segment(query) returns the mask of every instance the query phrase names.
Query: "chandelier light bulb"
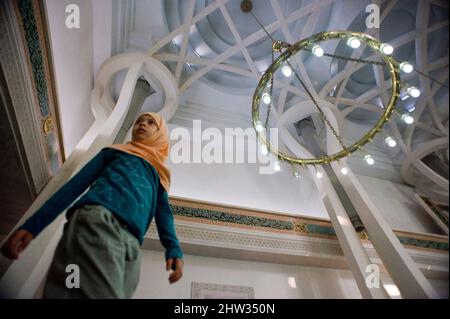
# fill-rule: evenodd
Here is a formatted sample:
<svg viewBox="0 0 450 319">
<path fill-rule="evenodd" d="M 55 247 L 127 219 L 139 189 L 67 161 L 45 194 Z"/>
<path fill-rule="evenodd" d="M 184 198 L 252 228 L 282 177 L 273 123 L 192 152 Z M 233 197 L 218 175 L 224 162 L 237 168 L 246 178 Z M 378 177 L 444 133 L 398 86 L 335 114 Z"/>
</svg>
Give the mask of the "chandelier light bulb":
<svg viewBox="0 0 450 319">
<path fill-rule="evenodd" d="M 400 68 L 403 72 L 407 73 L 411 73 L 413 70 L 413 65 L 408 62 L 403 62 L 400 64 Z"/>
<path fill-rule="evenodd" d="M 262 94 L 262 99 L 263 103 L 265 103 L 267 105 L 271 103 L 271 98 L 270 94 L 269 94 L 266 92 Z"/>
<path fill-rule="evenodd" d="M 368 154 L 366 155 L 365 155 L 364 159 L 368 165 L 373 165 L 375 162 L 372 156 Z"/>
<path fill-rule="evenodd" d="M 323 177 L 323 173 L 321 171 L 317 171 L 316 173 L 316 177 L 319 179 L 321 179 Z"/>
<path fill-rule="evenodd" d="M 255 128 L 257 132 L 259 132 L 263 131 L 264 127 L 262 123 L 261 123 L 259 120 L 256 124 Z"/>
<path fill-rule="evenodd" d="M 405 123 L 409 125 L 410 124 L 414 123 L 414 118 L 408 114 L 403 114 L 401 117 L 401 118 Z"/>
<path fill-rule="evenodd" d="M 275 162 L 273 167 L 276 172 L 277 170 L 277 172 L 281 170 L 281 167 L 278 161 Z"/>
<path fill-rule="evenodd" d="M 359 39 L 355 37 L 352 37 L 347 40 L 347 45 L 350 46 L 350 47 L 355 49 L 360 47 L 361 43 Z"/>
<path fill-rule="evenodd" d="M 266 146 L 267 145 L 261 145 L 260 150 L 260 151 L 262 155 L 266 155 L 268 154 L 268 150 Z"/>
<path fill-rule="evenodd" d="M 392 46 L 386 43 L 383 43 L 380 47 L 381 52 L 386 55 L 391 55 L 393 53 L 394 49 Z"/>
<path fill-rule="evenodd" d="M 409 87 L 407 89 L 408 96 L 409 95 L 414 98 L 415 98 L 419 97 L 421 93 L 419 89 L 413 86 Z"/>
<path fill-rule="evenodd" d="M 312 49 L 312 53 L 318 57 L 320 57 L 324 55 L 324 50 L 318 45 L 314 45 Z"/>
<path fill-rule="evenodd" d="M 345 167 L 343 167 L 341 168 L 341 172 L 343 175 L 347 175 L 348 171 L 349 170 Z"/>
<path fill-rule="evenodd" d="M 281 70 L 284 76 L 288 77 L 292 76 L 293 72 L 291 67 L 289 65 L 285 64 L 282 68 Z"/>
<path fill-rule="evenodd" d="M 388 136 L 385 140 L 385 141 L 388 145 L 388 146 L 392 148 L 396 146 L 397 144 L 397 143 L 392 137 Z"/>
</svg>

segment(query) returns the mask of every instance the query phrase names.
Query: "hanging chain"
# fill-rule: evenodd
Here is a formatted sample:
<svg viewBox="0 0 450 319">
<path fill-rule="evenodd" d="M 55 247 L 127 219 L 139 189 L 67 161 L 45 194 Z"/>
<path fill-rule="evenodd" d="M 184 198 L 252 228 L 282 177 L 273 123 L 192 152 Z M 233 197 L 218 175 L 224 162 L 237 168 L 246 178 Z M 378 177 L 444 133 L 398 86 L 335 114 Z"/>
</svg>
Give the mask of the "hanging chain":
<svg viewBox="0 0 450 319">
<path fill-rule="evenodd" d="M 270 113 L 271 112 L 272 100 L 271 101 L 268 105 L 268 107 L 265 122 L 264 126 L 266 129 L 267 130 L 268 128 Z M 270 84 L 269 93 L 272 99 L 273 87 L 273 75 L 270 80 Z M 274 52 L 272 49 L 272 64 L 274 61 Z"/>
<path fill-rule="evenodd" d="M 293 72 L 313 102 L 315 106 L 319 112 L 320 116 L 322 119 L 330 129 L 343 149 L 346 150 L 346 147 L 334 128 L 327 118 L 314 98 L 303 82 L 295 71 L 291 64 L 287 61 Z M 272 64 L 274 60 L 274 51 L 276 50 L 281 52 L 282 49 L 291 47 L 291 45 L 285 42 L 275 40 L 251 11 L 250 12 L 251 14 L 256 21 L 272 41 Z M 268 106 L 268 110 L 266 116 L 265 127 L 267 131 L 268 122 L 270 114 L 270 110 L 272 102 Z M 272 96 L 273 82 L 273 75 L 271 81 L 270 93 Z"/>
<path fill-rule="evenodd" d="M 386 63 L 377 61 L 352 58 L 326 53 L 324 53 L 324 56 L 333 57 L 339 59 L 357 62 L 369 64 L 382 65 L 386 65 Z M 420 75 L 425 77 L 432 81 L 437 83 L 442 86 L 448 89 L 450 87 L 449 86 L 442 82 L 437 80 L 430 76 L 418 70 L 414 69 L 413 71 L 419 74 Z M 304 49 L 307 51 L 311 51 L 312 50 Z"/>
<path fill-rule="evenodd" d="M 369 60 L 360 59 L 356 58 L 352 58 L 336 55 L 331 54 L 327 53 L 324 53 L 324 56 L 333 57 L 339 59 L 351 61 L 363 63 L 369 64 L 382 65 L 386 65 L 386 63 L 384 62 Z M 309 50 L 308 50 L 306 51 L 311 51 Z"/>
<path fill-rule="evenodd" d="M 294 68 L 288 60 L 287 63 L 291 68 L 296 77 L 312 101 L 313 101 L 314 105 L 318 111 L 321 118 L 330 129 L 338 142 L 345 151 L 346 147 L 339 135 L 322 110 L 308 89 L 305 84 L 298 75 Z M 334 57 L 338 59 L 346 60 L 351 61 L 362 63 L 380 65 L 386 65 L 385 62 L 381 62 L 377 61 L 352 58 L 326 53 L 324 53 L 325 56 Z M 273 45 L 272 56 L 272 63 L 273 61 L 273 54 L 274 50 L 280 51 L 284 48 L 285 49 L 289 48 L 291 45 L 285 42 L 280 41 L 276 41 Z M 305 51 L 311 52 L 311 50 L 305 49 Z M 273 81 L 273 77 L 271 80 Z"/>
<path fill-rule="evenodd" d="M 448 89 L 449 87 L 449 86 L 440 81 L 439 81 L 424 73 L 418 70 L 416 70 L 414 69 L 413 71 L 429 79 L 430 80 L 435 82 Z"/>
<path fill-rule="evenodd" d="M 292 69 L 294 74 L 310 98 L 312 100 L 314 105 L 318 111 L 322 120 L 323 120 L 330 129 L 337 140 L 343 149 L 346 150 L 346 146 L 344 144 L 342 140 L 331 123 L 329 121 L 313 96 L 306 86 L 305 84 L 294 70 L 294 69 L 288 60 L 287 63 L 291 68 Z"/>
<path fill-rule="evenodd" d="M 329 128 L 343 149 L 346 150 L 346 147 L 335 129 L 326 116 L 313 96 L 290 63 L 289 61 L 286 61 L 291 68 L 296 77 L 305 90 L 312 101 L 319 113 L 321 118 Z M 250 11 L 251 14 L 256 21 L 272 41 L 272 65 L 274 61 L 274 51 L 278 51 L 281 52 L 283 48 L 286 49 L 292 46 L 290 44 L 282 41 L 276 41 L 265 28 L 255 15 Z M 271 101 L 268 106 L 264 127 L 265 127 L 267 131 L 269 119 L 272 101 Z M 272 98 L 273 86 L 273 74 L 270 80 L 271 82 L 270 91 L 270 95 Z M 357 59 L 348 58 L 340 56 L 334 56 L 337 58 L 349 60 L 356 61 Z M 385 64 L 381 62 L 371 61 L 372 63 L 377 64 Z M 364 61 L 365 64 L 367 62 L 364 60 L 359 61 L 360 62 Z M 333 56 L 329 54 L 325 54 L 328 56 Z"/>
</svg>

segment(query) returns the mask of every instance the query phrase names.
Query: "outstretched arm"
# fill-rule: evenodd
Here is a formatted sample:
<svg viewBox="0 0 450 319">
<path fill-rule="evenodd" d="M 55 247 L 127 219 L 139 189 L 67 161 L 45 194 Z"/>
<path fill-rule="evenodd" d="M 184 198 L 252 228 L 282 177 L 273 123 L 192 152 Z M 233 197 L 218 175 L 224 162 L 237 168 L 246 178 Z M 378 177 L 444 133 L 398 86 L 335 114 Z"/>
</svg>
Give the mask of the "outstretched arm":
<svg viewBox="0 0 450 319">
<path fill-rule="evenodd" d="M 155 216 L 156 225 L 158 230 L 159 237 L 162 244 L 166 249 L 165 255 L 166 263 L 166 271 L 173 270 L 169 277 L 169 282 L 173 283 L 179 280 L 182 276 L 184 263 L 183 262 L 183 254 L 176 236 L 173 214 L 169 204 L 167 193 L 161 185 L 158 187 L 158 200 Z"/>
<path fill-rule="evenodd" d="M 84 192 L 86 188 L 90 185 L 100 176 L 107 161 L 108 149 L 103 149 L 90 161 L 72 178 L 51 197 L 45 203 L 41 208 L 37 211 L 21 226 L 10 237 L 3 246 L 1 250 L 4 255 L 9 258 L 14 259 L 18 259 L 18 254 L 26 248 L 30 242 L 79 196 Z"/>
</svg>

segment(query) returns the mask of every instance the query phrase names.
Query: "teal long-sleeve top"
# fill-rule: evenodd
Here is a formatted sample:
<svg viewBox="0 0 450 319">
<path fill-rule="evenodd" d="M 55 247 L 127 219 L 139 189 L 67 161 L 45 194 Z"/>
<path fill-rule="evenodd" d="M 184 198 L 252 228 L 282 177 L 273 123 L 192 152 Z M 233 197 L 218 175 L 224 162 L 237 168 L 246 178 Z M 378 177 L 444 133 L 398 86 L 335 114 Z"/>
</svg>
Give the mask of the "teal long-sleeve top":
<svg viewBox="0 0 450 319">
<path fill-rule="evenodd" d="M 154 216 L 161 243 L 166 248 L 165 259 L 183 257 L 175 231 L 173 214 L 169 204 L 167 192 L 161 185 L 159 176 L 155 168 L 144 159 L 122 151 L 110 148 L 104 148 L 59 190 L 32 216 L 20 227 L 30 232 L 35 237 L 75 200 L 90 186 L 89 190 L 67 210 L 66 215 L 68 219 L 78 207 L 87 204 L 99 204 L 111 211 L 119 219 L 126 223 L 131 233 L 136 236 L 141 244 Z"/>
</svg>

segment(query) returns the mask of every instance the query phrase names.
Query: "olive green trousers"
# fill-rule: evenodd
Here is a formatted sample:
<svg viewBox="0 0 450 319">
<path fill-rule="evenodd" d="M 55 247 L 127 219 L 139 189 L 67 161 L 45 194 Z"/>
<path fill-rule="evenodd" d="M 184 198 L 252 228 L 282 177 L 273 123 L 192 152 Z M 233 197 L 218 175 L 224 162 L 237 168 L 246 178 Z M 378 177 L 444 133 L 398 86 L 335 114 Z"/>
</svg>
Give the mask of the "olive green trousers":
<svg viewBox="0 0 450 319">
<path fill-rule="evenodd" d="M 76 210 L 64 226 L 63 235 L 56 249 L 54 257 L 46 279 L 43 298 L 131 298 L 137 286 L 140 275 L 140 244 L 137 238 L 127 230 L 126 225 L 118 221 L 110 211 L 101 205 L 84 205 Z"/>
</svg>

